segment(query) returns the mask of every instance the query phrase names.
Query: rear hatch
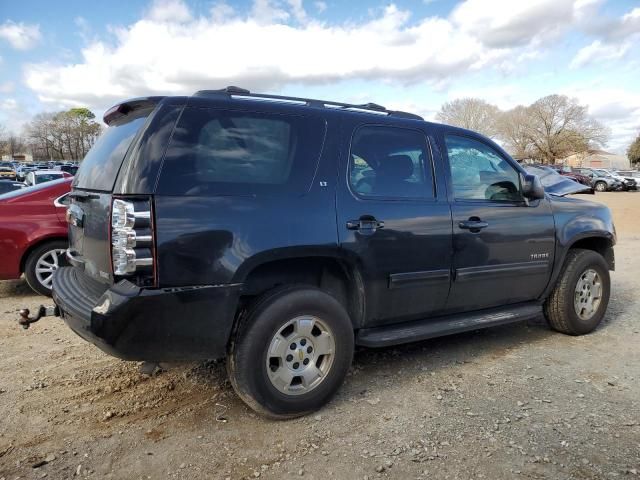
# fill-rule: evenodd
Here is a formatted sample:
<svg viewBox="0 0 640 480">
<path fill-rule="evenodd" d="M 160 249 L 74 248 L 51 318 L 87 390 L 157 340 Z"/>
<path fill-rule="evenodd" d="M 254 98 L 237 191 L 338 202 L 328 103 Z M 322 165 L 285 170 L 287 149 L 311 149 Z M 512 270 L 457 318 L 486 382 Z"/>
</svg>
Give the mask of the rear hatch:
<svg viewBox="0 0 640 480">
<path fill-rule="evenodd" d="M 81 163 L 72 185 L 71 201 L 67 215 L 69 226 L 69 256 L 74 265 L 83 267 L 86 274 L 101 282 L 110 284 L 114 282 L 111 257 L 110 216 L 113 189 L 120 169 L 127 153 L 134 143 L 158 101 L 158 97 L 149 99 L 138 99 L 117 105 L 106 113 L 104 119 L 108 126 Z"/>
</svg>

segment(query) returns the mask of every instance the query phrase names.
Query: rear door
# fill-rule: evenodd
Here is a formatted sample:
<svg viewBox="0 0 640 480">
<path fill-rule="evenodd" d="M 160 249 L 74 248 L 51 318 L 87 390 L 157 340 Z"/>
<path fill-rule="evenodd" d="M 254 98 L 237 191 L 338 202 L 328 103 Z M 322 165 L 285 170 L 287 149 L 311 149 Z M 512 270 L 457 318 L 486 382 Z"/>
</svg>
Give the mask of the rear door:
<svg viewBox="0 0 640 480">
<path fill-rule="evenodd" d="M 73 182 L 68 215 L 69 225 L 70 256 L 75 259 L 77 264 L 83 264 L 85 273 L 98 280 L 107 283 L 113 283 L 110 249 L 109 227 L 112 193 L 117 176 L 125 157 L 137 134 L 141 130 L 153 108 L 147 104 L 146 108 L 135 109 L 113 121 L 96 142 L 82 162 Z"/>
<path fill-rule="evenodd" d="M 341 247 L 360 264 L 365 281 L 367 327 L 424 317 L 441 311 L 445 306 L 450 287 L 451 249 L 451 217 L 444 187 L 435 179 L 442 178 L 438 165 L 434 164 L 427 132 L 418 124 L 405 127 L 381 123 L 368 125 L 345 117 L 343 130 L 350 133 L 343 141 L 337 200 L 338 233 Z"/>
<path fill-rule="evenodd" d="M 450 195 L 453 220 L 454 278 L 447 306 L 448 311 L 469 311 L 532 300 L 540 296 L 548 282 L 554 257 L 554 219 L 548 200 L 525 201 L 521 191 L 520 171 L 512 160 L 489 142 L 474 136 L 464 136 L 455 132 L 443 135 L 442 144 L 449 163 Z"/>
</svg>

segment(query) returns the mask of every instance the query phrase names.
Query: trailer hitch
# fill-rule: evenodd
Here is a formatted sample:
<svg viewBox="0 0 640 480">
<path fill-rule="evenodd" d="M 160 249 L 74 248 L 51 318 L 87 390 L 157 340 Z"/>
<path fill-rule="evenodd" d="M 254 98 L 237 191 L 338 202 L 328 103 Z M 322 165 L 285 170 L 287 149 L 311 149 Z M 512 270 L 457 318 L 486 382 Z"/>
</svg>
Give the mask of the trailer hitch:
<svg viewBox="0 0 640 480">
<path fill-rule="evenodd" d="M 41 305 L 38 309 L 37 314 L 33 317 L 29 317 L 30 310 L 25 308 L 20 310 L 20 318 L 17 322 L 25 329 L 29 329 L 30 324 L 34 323 L 38 321 L 43 317 L 50 316 L 59 316 L 59 309 L 56 305 L 44 307 L 46 306 Z"/>
</svg>

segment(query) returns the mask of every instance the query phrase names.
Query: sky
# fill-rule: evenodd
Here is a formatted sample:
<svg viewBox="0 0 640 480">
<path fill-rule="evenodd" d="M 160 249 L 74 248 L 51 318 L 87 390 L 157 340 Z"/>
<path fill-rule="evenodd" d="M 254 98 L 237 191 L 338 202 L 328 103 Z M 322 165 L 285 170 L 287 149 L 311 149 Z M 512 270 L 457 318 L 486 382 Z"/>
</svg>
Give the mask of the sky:
<svg viewBox="0 0 640 480">
<path fill-rule="evenodd" d="M 607 149 L 621 154 L 640 131 L 640 0 L 398 0 L 394 1 L 282 0 L 214 1 L 198 0 L 123 0 L 99 1 L 74 0 L 0 0 L 0 125 L 17 134 L 36 113 L 86 105 L 100 117 L 112 105 L 131 96 L 191 94 L 198 90 L 235 85 L 259 92 L 356 103 L 374 102 L 390 108 L 418 113 L 431 121 L 443 103 L 461 97 L 479 97 L 504 109 L 527 105 L 548 94 L 567 94 L 588 107 L 591 114 L 612 130 Z"/>
</svg>

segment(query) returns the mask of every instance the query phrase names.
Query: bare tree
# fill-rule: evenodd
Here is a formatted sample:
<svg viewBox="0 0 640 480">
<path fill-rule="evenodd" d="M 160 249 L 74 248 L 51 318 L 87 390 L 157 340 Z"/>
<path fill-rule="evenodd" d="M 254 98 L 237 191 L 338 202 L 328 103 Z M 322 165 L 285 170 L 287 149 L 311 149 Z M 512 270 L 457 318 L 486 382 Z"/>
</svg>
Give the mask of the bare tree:
<svg viewBox="0 0 640 480">
<path fill-rule="evenodd" d="M 498 132 L 497 137 L 504 142 L 505 147 L 517 160 L 534 157 L 533 146 L 530 134 L 531 125 L 531 119 L 528 107 L 522 106 L 518 106 L 510 110 L 500 113 L 496 127 Z"/>
<path fill-rule="evenodd" d="M 540 99 L 527 108 L 528 115 L 524 118 L 528 138 L 530 142 L 530 147 L 533 157 L 537 158 L 546 163 L 554 163 L 556 159 L 565 157 L 572 154 L 584 152 L 591 148 L 602 147 L 606 144 L 609 134 L 609 130 L 588 114 L 588 107 L 579 104 L 577 100 L 563 95 L 551 95 Z"/>
<path fill-rule="evenodd" d="M 436 115 L 438 121 L 449 125 L 456 126 L 475 131 L 490 137 L 494 137 L 498 134 L 497 125 L 497 121 L 500 111 L 497 106 L 488 103 L 481 99 L 475 98 L 460 98 L 444 104 Z"/>
</svg>

